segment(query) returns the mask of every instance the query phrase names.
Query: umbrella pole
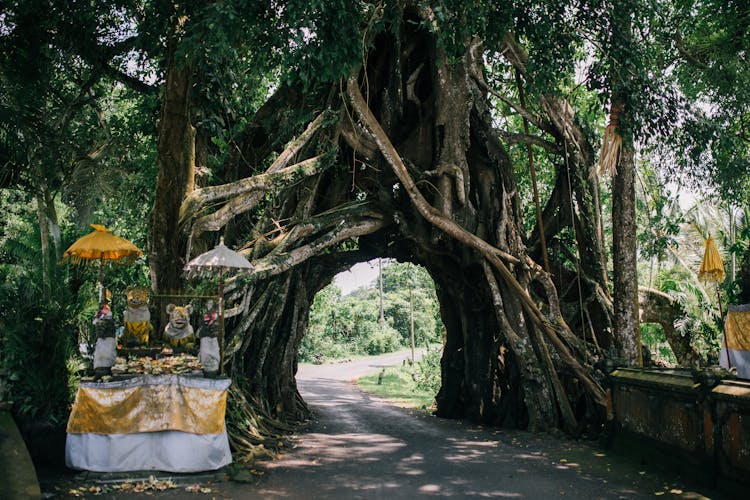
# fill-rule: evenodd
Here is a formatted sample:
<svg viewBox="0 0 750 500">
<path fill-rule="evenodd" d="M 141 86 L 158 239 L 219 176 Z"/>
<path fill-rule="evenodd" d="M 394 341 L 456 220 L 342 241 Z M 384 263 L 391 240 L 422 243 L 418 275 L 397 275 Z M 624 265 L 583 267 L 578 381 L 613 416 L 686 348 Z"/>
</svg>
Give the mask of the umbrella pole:
<svg viewBox="0 0 750 500">
<path fill-rule="evenodd" d="M 219 306 L 219 319 L 220 323 L 219 328 L 219 340 L 218 338 L 220 353 L 220 359 L 219 374 L 223 376 L 224 354 L 224 313 L 223 294 L 223 290 L 224 280 L 220 277 L 219 281 L 218 290 L 219 300 L 218 298 Z"/>
<path fill-rule="evenodd" d="M 716 287 L 718 304 L 720 312 L 720 322 L 721 322 L 727 359 L 728 368 L 731 369 L 732 367 L 730 358 L 729 354 L 728 341 L 726 334 L 726 330 L 724 326 L 724 322 L 722 305 L 718 282 Z"/>
<path fill-rule="evenodd" d="M 99 284 L 99 306 L 101 307 L 103 304 L 103 272 L 104 260 L 103 256 L 101 257 L 100 258 L 100 264 L 98 284 Z"/>
</svg>

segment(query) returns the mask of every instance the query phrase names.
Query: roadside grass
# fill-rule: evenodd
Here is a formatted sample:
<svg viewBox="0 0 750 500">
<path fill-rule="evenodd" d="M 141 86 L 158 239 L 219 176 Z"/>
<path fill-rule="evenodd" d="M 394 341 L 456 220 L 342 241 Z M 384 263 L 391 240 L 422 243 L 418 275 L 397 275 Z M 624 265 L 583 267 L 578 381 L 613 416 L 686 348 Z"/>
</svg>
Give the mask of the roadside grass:
<svg viewBox="0 0 750 500">
<path fill-rule="evenodd" d="M 402 354 L 406 357 L 412 351 L 407 347 L 402 347 L 394 351 L 383 353 L 379 355 L 361 354 L 349 354 L 339 357 L 327 357 L 323 359 L 322 363 L 316 363 L 308 361 L 300 362 L 300 364 L 318 364 L 329 365 L 338 364 L 361 360 L 386 355 L 395 355 Z"/>
<path fill-rule="evenodd" d="M 364 391 L 389 400 L 398 406 L 430 412 L 434 410 L 435 393 L 418 387 L 412 376 L 412 367 L 407 364 L 405 365 L 385 368 L 381 384 L 377 384 L 381 372 L 377 372 L 360 377 L 357 381 L 357 385 Z"/>
</svg>

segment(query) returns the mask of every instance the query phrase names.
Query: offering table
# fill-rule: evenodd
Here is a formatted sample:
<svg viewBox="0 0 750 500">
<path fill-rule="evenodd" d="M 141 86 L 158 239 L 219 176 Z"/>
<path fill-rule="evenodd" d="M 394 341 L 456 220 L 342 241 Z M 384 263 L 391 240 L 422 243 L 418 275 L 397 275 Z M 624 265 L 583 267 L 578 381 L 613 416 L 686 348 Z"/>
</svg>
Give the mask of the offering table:
<svg viewBox="0 0 750 500">
<path fill-rule="evenodd" d="M 225 424 L 226 396 L 231 380 L 226 378 L 214 379 L 185 375 L 144 375 L 111 382 L 82 382 L 78 390 L 67 426 L 66 465 L 71 468 L 102 472 L 157 470 L 173 472 L 193 472 L 217 469 L 232 462 Z"/>
</svg>

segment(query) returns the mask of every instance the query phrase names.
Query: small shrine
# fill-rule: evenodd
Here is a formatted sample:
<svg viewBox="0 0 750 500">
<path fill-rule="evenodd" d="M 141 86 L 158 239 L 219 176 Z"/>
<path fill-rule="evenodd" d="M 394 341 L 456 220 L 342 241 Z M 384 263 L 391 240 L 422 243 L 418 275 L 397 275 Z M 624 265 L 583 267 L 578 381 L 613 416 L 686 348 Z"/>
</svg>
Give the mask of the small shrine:
<svg viewBox="0 0 750 500">
<path fill-rule="evenodd" d="M 119 294 L 126 297 L 121 311 L 113 310 L 111 296 L 102 284 L 103 260 L 122 258 L 110 247 L 127 241 L 113 235 L 101 226 L 95 226 L 95 232 L 82 238 L 68 249 L 65 256 L 74 260 L 100 260 L 99 308 L 92 321 L 95 338 L 92 373 L 81 380 L 67 426 L 66 463 L 70 468 L 101 472 L 147 471 L 192 472 L 218 469 L 232 462 L 225 422 L 226 400 L 231 380 L 222 375 L 223 309 L 223 274 L 236 268 L 251 269 L 250 263 L 221 244 L 215 250 L 234 253 L 231 265 L 204 265 L 197 259 L 186 266 L 189 278 L 197 273 L 214 273 L 220 277 L 218 294 L 214 295 L 195 295 L 149 296 L 149 290 L 142 287 L 129 287 Z M 80 250 L 80 242 L 95 235 L 100 251 Z M 141 254 L 137 248 L 129 251 L 130 256 Z"/>
</svg>

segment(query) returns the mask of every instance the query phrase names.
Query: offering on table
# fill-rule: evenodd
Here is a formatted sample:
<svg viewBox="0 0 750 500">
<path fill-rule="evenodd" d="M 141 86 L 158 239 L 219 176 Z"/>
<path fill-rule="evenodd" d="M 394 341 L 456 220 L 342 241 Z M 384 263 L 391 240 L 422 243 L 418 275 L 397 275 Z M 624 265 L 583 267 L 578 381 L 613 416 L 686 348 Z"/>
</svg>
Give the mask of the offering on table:
<svg viewBox="0 0 750 500">
<path fill-rule="evenodd" d="M 127 358 L 121 357 L 117 357 L 111 372 L 115 375 L 131 374 L 130 375 L 150 374 L 154 375 L 167 374 L 197 374 L 201 372 L 202 367 L 197 357 L 186 354 L 177 354 L 179 355 L 156 359 L 147 356 Z"/>
<path fill-rule="evenodd" d="M 150 335 L 153 331 L 153 327 L 150 321 L 150 312 L 148 308 L 148 292 L 145 287 L 130 287 L 126 288 L 127 308 L 123 314 L 124 328 L 122 339 L 123 346 L 132 347 L 148 344 Z"/>
<path fill-rule="evenodd" d="M 173 304 L 169 304 L 166 309 L 169 316 L 169 322 L 165 328 L 164 332 L 166 341 L 173 347 L 180 347 L 191 348 L 194 346 L 195 340 L 193 327 L 190 325 L 189 318 L 193 310 L 191 305 L 181 306 L 177 306 Z"/>
</svg>

